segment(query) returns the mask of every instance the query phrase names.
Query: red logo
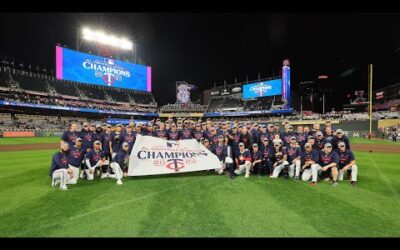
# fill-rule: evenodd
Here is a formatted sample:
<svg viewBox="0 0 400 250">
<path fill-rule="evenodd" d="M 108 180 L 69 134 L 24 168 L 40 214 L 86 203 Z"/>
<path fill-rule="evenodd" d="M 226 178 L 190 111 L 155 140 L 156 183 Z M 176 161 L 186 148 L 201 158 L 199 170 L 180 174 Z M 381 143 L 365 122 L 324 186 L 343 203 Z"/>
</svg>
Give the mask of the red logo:
<svg viewBox="0 0 400 250">
<path fill-rule="evenodd" d="M 180 168 L 181 169 L 185 167 L 184 161 L 181 159 L 171 159 L 167 160 L 168 163 L 164 166 L 170 169 L 175 170 L 175 172 L 178 172 Z"/>
</svg>

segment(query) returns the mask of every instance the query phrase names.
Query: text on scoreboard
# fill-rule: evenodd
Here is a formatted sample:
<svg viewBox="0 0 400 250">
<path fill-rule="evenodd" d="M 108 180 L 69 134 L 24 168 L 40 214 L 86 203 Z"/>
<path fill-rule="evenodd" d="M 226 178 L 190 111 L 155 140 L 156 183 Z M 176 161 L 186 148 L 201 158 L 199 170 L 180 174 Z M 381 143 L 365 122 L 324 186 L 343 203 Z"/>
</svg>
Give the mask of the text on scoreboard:
<svg viewBox="0 0 400 250">
<path fill-rule="evenodd" d="M 96 85 L 117 87 L 122 88 L 146 91 L 151 91 L 151 67 L 126 62 L 79 52 L 72 50 L 56 46 L 56 78 L 58 79 L 67 80 Z"/>
<path fill-rule="evenodd" d="M 247 84 L 243 85 L 243 96 L 242 94 L 243 99 L 250 99 L 268 96 L 281 95 L 282 93 L 282 80 L 280 79 L 273 79 L 275 80 L 271 80 L 253 83 L 251 84 Z"/>
</svg>

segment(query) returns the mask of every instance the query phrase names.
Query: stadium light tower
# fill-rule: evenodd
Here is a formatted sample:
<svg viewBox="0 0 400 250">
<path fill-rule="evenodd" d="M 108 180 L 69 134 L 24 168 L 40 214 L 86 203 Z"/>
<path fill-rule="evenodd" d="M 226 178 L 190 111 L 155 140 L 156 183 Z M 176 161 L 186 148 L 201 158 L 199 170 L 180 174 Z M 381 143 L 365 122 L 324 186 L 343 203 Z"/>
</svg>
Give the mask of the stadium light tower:
<svg viewBox="0 0 400 250">
<path fill-rule="evenodd" d="M 119 49 L 132 51 L 133 49 L 133 42 L 124 37 L 118 37 L 114 35 L 103 32 L 105 31 L 99 30 L 93 30 L 87 27 L 83 27 L 82 30 L 82 35 L 83 39 L 89 41 L 109 46 L 114 47 Z"/>
</svg>

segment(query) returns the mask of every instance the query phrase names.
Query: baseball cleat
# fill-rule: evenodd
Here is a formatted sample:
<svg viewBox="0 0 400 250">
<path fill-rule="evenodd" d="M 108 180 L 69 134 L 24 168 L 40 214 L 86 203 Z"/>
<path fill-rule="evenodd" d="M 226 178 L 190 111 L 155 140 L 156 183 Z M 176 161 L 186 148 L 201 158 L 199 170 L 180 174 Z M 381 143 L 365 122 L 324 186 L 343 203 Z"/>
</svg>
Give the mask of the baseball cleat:
<svg viewBox="0 0 400 250">
<path fill-rule="evenodd" d="M 122 185 L 123 183 L 121 179 L 118 179 L 116 183 L 119 185 Z"/>
<path fill-rule="evenodd" d="M 60 187 L 59 188 L 64 191 L 68 190 L 67 186 L 65 185 L 60 185 Z"/>
<path fill-rule="evenodd" d="M 82 179 L 86 178 L 85 177 L 83 169 L 80 173 L 80 176 L 78 176 Z"/>
</svg>

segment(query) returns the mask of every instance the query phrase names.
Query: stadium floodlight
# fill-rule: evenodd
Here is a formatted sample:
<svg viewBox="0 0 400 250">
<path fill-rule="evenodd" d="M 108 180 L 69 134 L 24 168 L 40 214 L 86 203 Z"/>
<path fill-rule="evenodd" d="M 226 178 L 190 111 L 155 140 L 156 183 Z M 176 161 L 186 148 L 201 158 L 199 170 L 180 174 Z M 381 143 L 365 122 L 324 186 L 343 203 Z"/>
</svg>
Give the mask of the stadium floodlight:
<svg viewBox="0 0 400 250">
<path fill-rule="evenodd" d="M 83 39 L 88 40 L 86 41 L 91 41 L 115 47 L 126 50 L 132 50 L 133 48 L 133 43 L 127 39 L 125 38 L 119 38 L 114 35 L 107 34 L 103 31 L 98 31 L 92 30 L 86 27 L 85 26 L 82 30 Z"/>
</svg>

